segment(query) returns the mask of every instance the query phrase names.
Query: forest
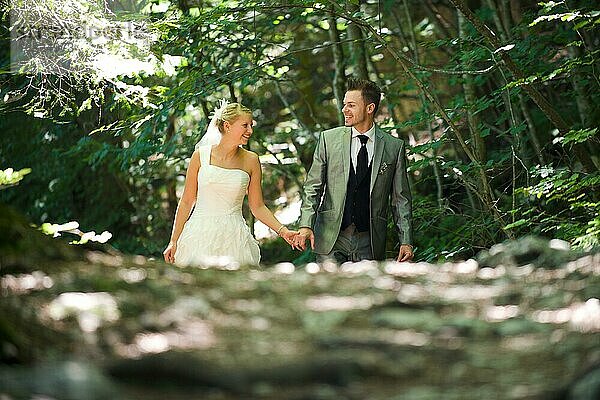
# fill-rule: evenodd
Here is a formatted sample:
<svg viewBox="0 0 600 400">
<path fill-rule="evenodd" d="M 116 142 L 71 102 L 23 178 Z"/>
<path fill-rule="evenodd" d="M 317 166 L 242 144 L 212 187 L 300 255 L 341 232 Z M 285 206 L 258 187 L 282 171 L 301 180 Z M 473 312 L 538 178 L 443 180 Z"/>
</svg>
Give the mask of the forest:
<svg viewBox="0 0 600 400">
<path fill-rule="evenodd" d="M 248 148 L 262 156 L 264 197 L 274 211 L 299 201 L 303 182 L 319 132 L 340 124 L 340 106 L 348 76 L 374 79 L 385 95 L 376 123 L 409 143 L 410 176 L 414 198 L 415 250 L 418 260 L 433 261 L 467 258 L 503 240 L 533 234 L 565 240 L 582 249 L 597 246 L 600 229 L 598 210 L 598 147 L 599 101 L 597 12 L 594 1 L 535 2 L 531 1 L 435 1 L 413 2 L 407 0 L 336 3 L 220 2 L 75 2 L 67 10 L 15 1 L 4 14 L 5 28 L 10 16 L 24 24 L 33 12 L 76 33 L 79 26 L 110 27 L 106 38 L 66 42 L 48 34 L 51 51 L 23 57 L 22 73 L 10 73 L 10 31 L 4 30 L 1 118 L 1 169 L 32 170 L 17 187 L 0 191 L 2 202 L 15 206 L 36 225 L 77 222 L 82 231 L 111 232 L 110 245 L 125 253 L 159 256 L 167 242 L 187 163 L 219 99 L 238 100 L 252 109 L 258 124 Z M 267 237 L 265 243 L 265 263 L 298 257 Z M 26 72 L 42 64 L 47 71 Z"/>
<path fill-rule="evenodd" d="M 409 345 L 414 346 L 414 330 L 444 331 L 443 314 L 462 313 L 451 328 L 492 348 L 496 336 L 530 334 L 551 337 L 545 317 L 504 328 L 487 328 L 469 313 L 489 299 L 499 308 L 521 303 L 523 315 L 557 307 L 589 313 L 591 326 L 570 322 L 576 333 L 551 336 L 571 358 L 549 357 L 544 383 L 558 379 L 557 367 L 568 365 L 570 379 L 598 358 L 600 322 L 598 253 L 600 238 L 600 5 L 594 0 L 535 1 L 527 0 L 372 0 L 324 1 L 148 0 L 1 1 L 0 6 L 0 222 L 0 270 L 2 297 L 0 331 L 2 362 L 25 364 L 38 360 L 55 360 L 59 350 L 102 359 L 96 352 L 111 346 L 113 356 L 136 359 L 108 338 L 90 340 L 92 334 L 101 335 L 102 324 L 118 324 L 109 317 L 87 332 L 77 318 L 52 325 L 34 313 L 37 307 L 59 299 L 62 292 L 118 292 L 127 284 L 144 284 L 118 300 L 125 343 L 137 329 L 159 332 L 170 323 L 138 320 L 143 308 L 164 308 L 192 295 L 187 284 L 207 289 L 206 303 L 185 303 L 204 317 L 251 310 L 255 300 L 216 308 L 218 287 L 232 296 L 241 296 L 242 277 L 219 270 L 169 270 L 160 264 L 167 245 L 190 158 L 221 98 L 242 103 L 251 109 L 257 125 L 246 148 L 260 155 L 264 203 L 290 228 L 297 227 L 304 182 L 321 131 L 344 124 L 341 108 L 348 78 L 369 78 L 381 88 L 384 96 L 375 123 L 407 144 L 408 174 L 413 200 L 415 269 L 407 273 L 384 267 L 386 278 L 425 289 L 429 272 L 442 292 L 444 280 L 476 286 L 483 277 L 464 260 L 480 260 L 494 248 L 513 249 L 509 243 L 551 243 L 550 269 L 565 271 L 564 282 L 555 275 L 527 275 L 538 292 L 528 292 L 527 281 L 519 281 L 525 261 L 506 261 L 501 266 L 520 268 L 493 276 L 509 290 L 481 300 L 469 288 L 468 300 L 441 300 L 432 291 L 421 299 L 395 297 L 396 285 L 366 287 L 345 275 L 323 283 L 323 293 L 369 298 L 370 306 L 424 307 L 420 315 L 381 314 L 368 322 L 391 329 L 410 329 Z M 262 250 L 261 273 L 274 274 L 272 282 L 246 269 L 237 272 L 256 284 L 250 296 L 266 295 L 272 307 L 281 307 L 285 284 L 309 296 L 295 282 L 311 282 L 314 253 L 294 250 L 253 217 L 246 203 L 243 213 Z M 321 323 L 331 336 L 318 338 L 327 349 L 358 346 L 333 337 L 338 326 L 354 329 L 366 316 L 339 311 L 322 320 L 314 309 L 302 319 L 306 335 L 289 341 L 312 341 Z M 512 367 L 514 390 L 506 397 L 506 386 L 495 386 L 488 398 L 547 398 L 549 386 L 520 387 L 518 368 L 529 369 L 527 362 Z M 374 360 L 360 355 L 358 365 L 328 359 L 317 368 L 332 364 L 344 371 L 330 379 L 346 379 L 347 369 L 364 371 Z M 444 342 L 449 353 L 428 353 L 418 362 L 442 367 L 463 344 Z M 392 259 L 399 253 L 391 217 L 386 254 Z M 336 391 L 329 396 L 318 387 L 307 398 L 364 398 Z M 446 398 L 484 398 L 480 388 L 449 393 Z M 211 375 L 197 378 L 228 393 L 237 391 Z M 390 381 L 409 376 L 390 372 L 394 359 L 380 360 Z M 275 392 L 241 386 L 259 398 L 278 398 Z M 439 392 L 414 392 L 407 399 L 441 398 Z M 555 255 L 556 243 L 576 255 L 563 259 Z M 291 265 L 303 278 L 280 278 Z M 563 267 L 583 255 L 588 266 Z M 552 292 L 553 299 L 536 303 L 536 294 Z M 244 322 L 259 325 L 272 316 L 264 315 Z M 262 339 L 254 338 L 248 343 L 258 354 Z M 17 289 L 25 273 L 32 287 Z M 407 324 L 404 319 L 430 321 L 429 325 Z M 155 398 L 145 393 L 129 393 L 130 398 Z M 282 340 L 283 334 L 269 332 L 269 340 Z M 292 322 L 286 320 L 276 327 L 290 330 Z M 283 376 L 268 382 L 269 387 L 287 379 Z M 457 265 L 445 271 L 431 265 Z M 145 289 L 157 297 L 142 300 Z M 303 372 L 311 362 L 294 366 Z M 125 266 L 113 271 L 99 266 Z M 222 366 L 219 355 L 209 361 Z M 115 375 L 130 367 L 114 367 Z M 385 291 L 381 296 L 364 290 Z M 478 367 L 476 361 L 462 370 Z M 297 354 L 311 353 L 298 347 Z"/>
</svg>

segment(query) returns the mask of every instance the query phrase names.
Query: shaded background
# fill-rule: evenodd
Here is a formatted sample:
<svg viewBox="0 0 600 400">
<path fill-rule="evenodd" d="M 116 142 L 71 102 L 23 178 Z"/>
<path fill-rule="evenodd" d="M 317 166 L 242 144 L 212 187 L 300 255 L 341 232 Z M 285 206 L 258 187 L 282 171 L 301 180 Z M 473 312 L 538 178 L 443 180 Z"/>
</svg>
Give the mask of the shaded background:
<svg viewBox="0 0 600 400">
<path fill-rule="evenodd" d="M 61 12 L 61 5 L 39 6 L 36 14 L 67 27 L 138 22 L 127 27 L 134 37 L 131 41 L 101 44 L 91 38 L 53 43 L 64 50 L 64 63 L 54 62 L 55 54 L 33 54 L 30 59 L 56 67 L 67 64 L 72 73 L 1 74 L 0 164 L 2 168 L 33 169 L 19 187 L 0 191 L 0 200 L 17 208 L 35 224 L 77 221 L 82 231 L 111 232 L 110 244 L 122 252 L 159 256 L 167 242 L 188 159 L 205 129 L 208 116 L 220 97 L 240 101 L 253 109 L 258 125 L 248 148 L 263 156 L 265 198 L 273 211 L 289 207 L 286 218 L 293 221 L 318 132 L 340 124 L 344 83 L 347 76 L 367 77 L 378 83 L 385 93 L 377 123 L 409 142 L 410 174 L 414 199 L 417 258 L 429 261 L 469 257 L 499 241 L 529 233 L 564 239 L 583 249 L 597 244 L 600 221 L 598 215 L 598 66 L 597 3 L 592 1 L 571 1 L 539 5 L 534 1 L 414 1 L 404 0 L 314 4 L 300 1 L 247 3 L 198 1 L 110 3 L 112 14 L 91 2 L 84 14 Z M 263 244 L 264 263 L 297 258 L 279 241 L 272 244 L 267 237 Z M 9 14 L 4 11 L 1 55 L 6 72 L 10 64 Z M 15 1 L 12 5 L 13 23 L 28 10 Z M 392 239 L 389 244 L 390 256 L 397 252 Z"/>
</svg>

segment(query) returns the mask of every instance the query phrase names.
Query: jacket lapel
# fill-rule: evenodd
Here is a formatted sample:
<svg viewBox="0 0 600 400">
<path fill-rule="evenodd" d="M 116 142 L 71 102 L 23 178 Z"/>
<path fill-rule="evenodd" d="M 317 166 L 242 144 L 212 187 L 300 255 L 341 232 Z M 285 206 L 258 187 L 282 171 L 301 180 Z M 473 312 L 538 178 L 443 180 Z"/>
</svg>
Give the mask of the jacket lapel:
<svg viewBox="0 0 600 400">
<path fill-rule="evenodd" d="M 384 133 L 376 124 L 375 133 L 374 153 L 372 161 L 372 167 L 370 183 L 370 192 L 372 192 L 375 182 L 377 178 L 381 163 L 384 147 Z"/>
<path fill-rule="evenodd" d="M 341 147 L 339 150 L 339 152 L 342 156 L 343 173 L 345 178 L 344 181 L 347 185 L 348 178 L 350 174 L 350 165 L 351 143 L 351 128 L 344 128 L 341 137 Z"/>
</svg>

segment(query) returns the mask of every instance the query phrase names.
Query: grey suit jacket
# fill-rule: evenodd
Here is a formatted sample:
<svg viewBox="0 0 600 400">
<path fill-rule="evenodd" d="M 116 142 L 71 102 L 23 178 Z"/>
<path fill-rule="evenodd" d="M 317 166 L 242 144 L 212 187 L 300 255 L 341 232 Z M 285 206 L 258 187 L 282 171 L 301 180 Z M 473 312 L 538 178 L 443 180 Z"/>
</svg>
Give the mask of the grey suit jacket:
<svg viewBox="0 0 600 400">
<path fill-rule="evenodd" d="M 340 231 L 350 170 L 351 127 L 338 127 L 321 133 L 313 158 L 313 162 L 304 184 L 304 194 L 299 227 L 310 227 L 315 235 L 315 252 L 319 254 L 328 254 L 332 249 Z M 385 259 L 385 252 L 387 224 L 390 205 L 401 244 L 412 244 L 412 204 L 406 169 L 405 142 L 386 133 L 376 126 L 370 187 L 371 191 L 370 202 L 370 238 L 374 259 L 379 260 Z"/>
</svg>

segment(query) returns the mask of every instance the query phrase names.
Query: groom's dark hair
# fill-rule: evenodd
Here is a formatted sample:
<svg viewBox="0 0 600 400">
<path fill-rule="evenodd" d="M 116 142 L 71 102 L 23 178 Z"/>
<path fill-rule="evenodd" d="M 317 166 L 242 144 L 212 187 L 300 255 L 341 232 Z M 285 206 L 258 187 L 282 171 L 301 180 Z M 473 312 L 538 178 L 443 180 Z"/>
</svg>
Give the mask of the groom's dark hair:
<svg viewBox="0 0 600 400">
<path fill-rule="evenodd" d="M 374 103 L 375 107 L 374 112 L 374 116 L 378 110 L 381 97 L 381 90 L 376 84 L 371 81 L 364 79 L 353 78 L 349 78 L 347 84 L 347 91 L 357 90 L 361 91 L 362 96 L 366 104 Z"/>
</svg>

